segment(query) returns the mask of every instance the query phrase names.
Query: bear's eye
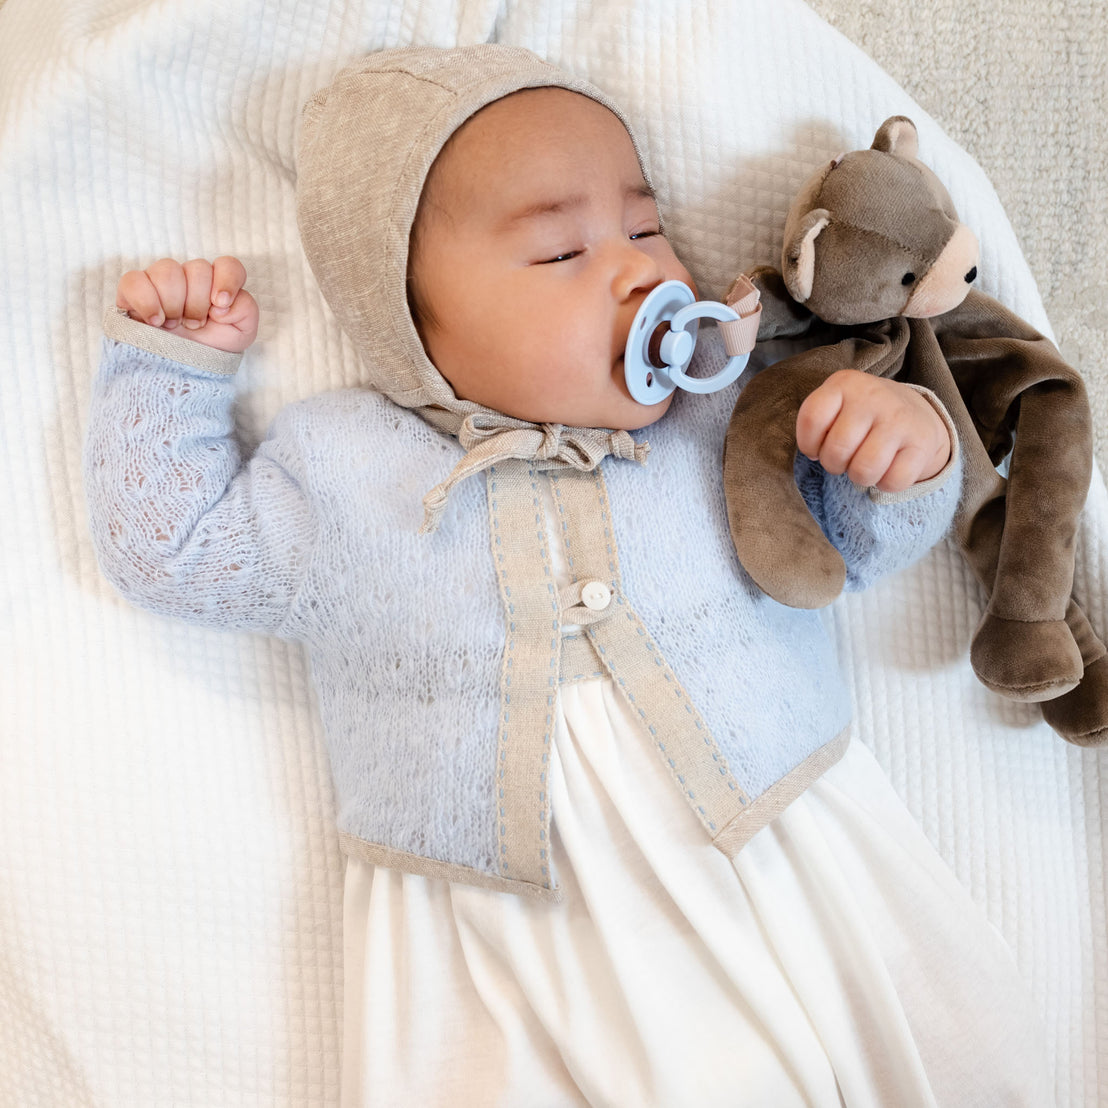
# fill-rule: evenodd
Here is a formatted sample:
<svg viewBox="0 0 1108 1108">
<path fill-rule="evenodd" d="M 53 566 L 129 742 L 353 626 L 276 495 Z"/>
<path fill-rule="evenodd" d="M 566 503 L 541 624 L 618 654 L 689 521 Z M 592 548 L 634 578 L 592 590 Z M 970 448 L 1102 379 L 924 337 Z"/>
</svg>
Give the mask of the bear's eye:
<svg viewBox="0 0 1108 1108">
<path fill-rule="evenodd" d="M 972 283 L 976 279 L 977 273 L 977 268 L 975 265 L 965 276 L 966 283 Z"/>
<path fill-rule="evenodd" d="M 904 275 L 902 279 L 902 285 L 907 286 L 913 283 L 916 279 L 915 273 L 909 272 Z"/>
</svg>

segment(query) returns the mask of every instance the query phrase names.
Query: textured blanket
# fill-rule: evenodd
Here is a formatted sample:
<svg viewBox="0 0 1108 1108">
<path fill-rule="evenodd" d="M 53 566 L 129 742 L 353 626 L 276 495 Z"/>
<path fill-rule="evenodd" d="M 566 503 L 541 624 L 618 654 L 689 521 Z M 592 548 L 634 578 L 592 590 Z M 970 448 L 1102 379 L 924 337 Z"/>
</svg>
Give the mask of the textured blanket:
<svg viewBox="0 0 1108 1108">
<path fill-rule="evenodd" d="M 253 444 L 282 404 L 322 389 L 357 384 L 357 363 L 312 279 L 295 234 L 293 154 L 301 104 L 340 68 L 365 51 L 412 42 L 449 44 L 497 39 L 527 46 L 594 81 L 625 106 L 646 148 L 676 246 L 708 294 L 720 294 L 735 271 L 776 256 L 787 200 L 818 161 L 867 143 L 886 116 L 903 112 L 918 122 L 922 151 L 983 243 L 982 286 L 1040 327 L 1048 324 L 1030 272 L 991 185 L 979 168 L 893 80 L 797 0 L 196 0 L 7 0 L 0 9 L 0 952 L 0 1107 L 334 1105 L 341 1038 L 341 869 L 326 768 L 303 653 L 281 642 L 182 626 L 130 608 L 100 579 L 86 529 L 80 459 L 89 384 L 98 355 L 100 318 L 121 273 L 160 258 L 235 253 L 246 261 L 263 326 L 240 375 L 239 431 Z M 982 599 L 953 548 L 943 545 L 918 567 L 827 613 L 854 682 L 857 736 L 872 746 L 926 832 L 1011 944 L 1040 1008 L 1055 1060 L 1059 1104 L 1094 1106 L 1099 1074 L 1108 1074 L 1108 927 L 1103 849 L 1108 823 L 1108 755 L 1065 747 L 1029 708 L 1000 700 L 975 683 L 966 655 Z M 1077 586 L 1102 635 L 1108 630 L 1108 496 L 1097 478 L 1082 533 Z"/>
</svg>

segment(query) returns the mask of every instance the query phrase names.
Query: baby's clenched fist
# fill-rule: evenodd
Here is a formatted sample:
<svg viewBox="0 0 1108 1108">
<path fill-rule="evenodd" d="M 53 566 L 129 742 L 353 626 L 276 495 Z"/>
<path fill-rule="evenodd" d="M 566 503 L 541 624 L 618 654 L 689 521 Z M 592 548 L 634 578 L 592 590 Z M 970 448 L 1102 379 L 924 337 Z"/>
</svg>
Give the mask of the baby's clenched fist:
<svg viewBox="0 0 1108 1108">
<path fill-rule="evenodd" d="M 842 370 L 833 374 L 807 397 L 797 414 L 797 448 L 832 474 L 846 473 L 855 484 L 895 493 L 938 474 L 950 459 L 952 442 L 945 424 L 931 404 L 918 392 L 902 383 L 854 370 Z"/>
<path fill-rule="evenodd" d="M 132 270 L 124 274 L 118 285 L 116 304 L 133 318 L 152 326 L 227 352 L 240 353 L 250 346 L 257 334 L 259 313 L 255 299 L 243 288 L 247 273 L 241 261 L 231 256 L 221 256 L 210 262 L 204 259 L 193 259 L 182 264 L 170 258 L 162 258 L 144 270 Z"/>
</svg>

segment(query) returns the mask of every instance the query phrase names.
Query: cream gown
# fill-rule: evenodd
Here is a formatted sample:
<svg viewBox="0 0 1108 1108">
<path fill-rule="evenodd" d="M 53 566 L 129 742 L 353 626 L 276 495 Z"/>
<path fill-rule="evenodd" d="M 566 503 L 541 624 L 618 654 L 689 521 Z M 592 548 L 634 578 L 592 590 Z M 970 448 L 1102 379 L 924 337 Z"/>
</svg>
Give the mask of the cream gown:
<svg viewBox="0 0 1108 1108">
<path fill-rule="evenodd" d="M 712 846 L 610 679 L 595 678 L 562 687 L 551 768 L 552 862 L 564 899 L 557 905 L 393 871 L 348 858 L 345 893 L 344 1107 L 559 1108 L 770 1108 L 854 1106 L 993 1108 L 1054 1104 L 1044 1036 L 1007 946 L 923 835 L 866 747 L 852 740 L 843 759 L 730 860 Z"/>
</svg>

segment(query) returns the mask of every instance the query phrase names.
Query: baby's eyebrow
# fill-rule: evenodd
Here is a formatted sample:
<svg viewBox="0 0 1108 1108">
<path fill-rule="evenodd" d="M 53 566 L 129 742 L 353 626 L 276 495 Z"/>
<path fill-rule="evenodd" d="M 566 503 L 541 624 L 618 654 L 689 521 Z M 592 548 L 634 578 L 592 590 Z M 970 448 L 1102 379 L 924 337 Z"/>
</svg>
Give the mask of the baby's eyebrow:
<svg viewBox="0 0 1108 1108">
<path fill-rule="evenodd" d="M 505 228 L 520 222 L 544 216 L 561 214 L 585 206 L 589 200 L 589 195 L 584 193 L 575 193 L 567 196 L 539 200 L 509 214 L 501 223 Z M 648 199 L 656 203 L 655 191 L 644 181 L 624 188 L 625 199 Z"/>
</svg>

